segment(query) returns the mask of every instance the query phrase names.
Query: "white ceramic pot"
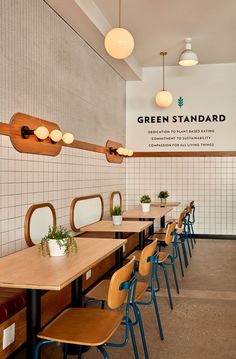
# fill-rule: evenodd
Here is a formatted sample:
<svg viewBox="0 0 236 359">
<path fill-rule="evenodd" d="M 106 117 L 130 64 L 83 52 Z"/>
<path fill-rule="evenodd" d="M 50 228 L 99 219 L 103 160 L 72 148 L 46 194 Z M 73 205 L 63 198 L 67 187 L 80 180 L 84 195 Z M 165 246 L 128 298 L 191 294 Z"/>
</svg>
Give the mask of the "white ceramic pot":
<svg viewBox="0 0 236 359">
<path fill-rule="evenodd" d="M 53 240 L 49 240 L 48 243 L 49 248 L 50 256 L 64 256 L 65 254 L 65 247 L 63 246 L 60 247 L 57 242 L 58 241 L 51 239 Z"/>
<path fill-rule="evenodd" d="M 144 212 L 149 212 L 150 210 L 150 203 L 141 203 L 143 213 Z"/>
<path fill-rule="evenodd" d="M 167 200 L 166 198 L 161 198 L 161 204 L 166 204 Z"/>
<path fill-rule="evenodd" d="M 122 223 L 122 215 L 117 216 L 119 215 L 114 216 L 113 214 L 112 219 L 113 225 L 121 225 Z"/>
</svg>

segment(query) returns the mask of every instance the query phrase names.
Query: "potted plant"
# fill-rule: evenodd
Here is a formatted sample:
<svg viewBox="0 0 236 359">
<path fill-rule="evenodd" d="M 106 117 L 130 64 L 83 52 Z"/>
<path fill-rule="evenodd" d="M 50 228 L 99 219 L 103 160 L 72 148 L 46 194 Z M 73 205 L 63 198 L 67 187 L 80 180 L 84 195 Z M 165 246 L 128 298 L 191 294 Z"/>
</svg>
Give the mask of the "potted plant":
<svg viewBox="0 0 236 359">
<path fill-rule="evenodd" d="M 71 252 L 76 252 L 77 250 L 77 244 L 75 239 L 70 235 L 70 231 L 66 228 L 62 226 L 56 227 L 58 226 L 49 226 L 49 230 L 47 235 L 42 239 L 39 245 L 40 250 L 43 255 L 58 256 L 62 256 L 70 253 Z"/>
<path fill-rule="evenodd" d="M 168 191 L 160 191 L 159 195 L 158 193 L 158 198 L 160 198 L 162 204 L 166 204 L 166 200 L 169 196 L 169 195 Z"/>
<path fill-rule="evenodd" d="M 142 211 L 145 212 L 149 212 L 150 210 L 150 206 L 151 200 L 150 196 L 145 194 L 145 195 L 142 196 L 140 200 L 142 208 Z"/>
<path fill-rule="evenodd" d="M 113 225 L 121 225 L 122 221 L 122 210 L 121 206 L 117 205 L 115 205 L 112 210 L 111 212 Z"/>
</svg>

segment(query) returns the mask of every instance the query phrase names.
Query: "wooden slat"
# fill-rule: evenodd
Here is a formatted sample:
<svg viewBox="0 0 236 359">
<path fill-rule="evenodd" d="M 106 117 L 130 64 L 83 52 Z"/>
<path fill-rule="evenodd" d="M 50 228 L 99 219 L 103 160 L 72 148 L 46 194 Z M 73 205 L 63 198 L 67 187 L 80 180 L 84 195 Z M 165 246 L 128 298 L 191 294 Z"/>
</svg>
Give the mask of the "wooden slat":
<svg viewBox="0 0 236 359">
<path fill-rule="evenodd" d="M 10 136 L 11 132 L 11 126 L 8 124 L 0 122 L 0 134 L 2 135 L 6 135 Z"/>
<path fill-rule="evenodd" d="M 62 143 L 62 145 L 66 147 L 70 147 L 79 149 L 86 150 L 94 152 L 102 153 L 106 153 L 107 151 L 106 147 L 98 145 L 85 142 L 77 140 L 74 140 L 72 144 L 68 144 Z"/>
<path fill-rule="evenodd" d="M 227 157 L 236 156 L 236 151 L 207 151 L 209 152 L 201 151 L 198 151 L 194 152 L 134 152 L 132 157 L 220 157 Z"/>
<path fill-rule="evenodd" d="M 60 290 L 98 263 L 121 247 L 126 243 L 126 240 L 107 239 L 85 238 L 76 238 L 78 249 L 77 253 L 72 253 L 67 256 L 57 257 L 42 256 L 39 252 L 37 245 L 15 253 L 0 259 L 0 271 L 1 275 L 0 282 L 0 287 L 41 289 L 56 290 Z"/>
</svg>

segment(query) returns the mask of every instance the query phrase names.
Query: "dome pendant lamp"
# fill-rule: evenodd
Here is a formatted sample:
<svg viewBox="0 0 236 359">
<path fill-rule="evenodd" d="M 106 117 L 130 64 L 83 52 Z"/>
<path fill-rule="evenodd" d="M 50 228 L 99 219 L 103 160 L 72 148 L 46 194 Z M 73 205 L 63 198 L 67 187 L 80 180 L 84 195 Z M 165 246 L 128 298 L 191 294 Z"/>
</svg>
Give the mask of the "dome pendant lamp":
<svg viewBox="0 0 236 359">
<path fill-rule="evenodd" d="M 179 60 L 179 65 L 184 66 L 193 66 L 197 64 L 198 64 L 198 58 L 196 53 L 191 49 L 192 45 L 192 39 L 190 38 L 186 38 L 185 40 L 185 44 L 186 48 L 185 49 L 181 54 Z"/>
<path fill-rule="evenodd" d="M 160 55 L 163 56 L 163 89 L 157 93 L 156 98 L 156 103 L 159 107 L 164 108 L 165 108 L 169 107 L 172 103 L 173 99 L 172 95 L 169 91 L 165 90 L 165 86 L 164 71 L 164 58 L 166 54 L 167 56 L 167 52 L 160 52 Z"/>
<path fill-rule="evenodd" d="M 121 27 L 121 0 L 119 0 L 119 26 L 118 28 L 114 28 L 107 33 L 105 37 L 104 45 L 106 50 L 110 56 L 116 59 L 124 59 L 128 57 L 132 52 L 134 48 L 134 39 L 130 32 L 127 30 Z"/>
</svg>

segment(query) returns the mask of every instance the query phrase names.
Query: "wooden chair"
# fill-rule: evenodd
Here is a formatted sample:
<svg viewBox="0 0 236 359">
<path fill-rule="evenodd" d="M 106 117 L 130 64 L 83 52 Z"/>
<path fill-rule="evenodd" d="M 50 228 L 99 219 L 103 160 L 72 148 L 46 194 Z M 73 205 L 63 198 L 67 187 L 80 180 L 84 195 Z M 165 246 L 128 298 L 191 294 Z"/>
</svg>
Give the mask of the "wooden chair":
<svg viewBox="0 0 236 359">
<path fill-rule="evenodd" d="M 180 247 L 181 245 L 183 254 L 185 266 L 186 268 L 188 265 L 188 259 L 185 242 L 187 242 L 188 249 L 189 251 L 189 255 L 192 256 L 192 255 L 188 238 L 187 223 L 187 208 L 185 208 L 180 214 L 178 220 L 175 220 L 175 223 L 177 223 L 176 228 L 177 236 L 178 237 L 174 236 L 172 241 L 173 249 L 173 257 L 175 258 L 178 256 L 180 264 L 181 273 L 184 278 L 184 272 L 183 268 L 182 261 L 179 249 L 179 245 Z M 160 246 L 166 246 L 165 237 L 167 228 L 162 228 L 157 232 L 159 233 L 152 235 L 154 236 L 149 237 L 149 240 L 153 240 L 158 237 L 158 242 Z"/>
<path fill-rule="evenodd" d="M 173 244 L 173 254 L 171 255 L 170 253 L 162 251 L 159 252 L 159 257 L 158 264 L 163 270 L 165 278 L 169 301 L 171 309 L 173 309 L 173 304 L 167 271 L 167 267 L 171 265 L 173 273 L 176 289 L 176 290 L 179 295 L 179 288 L 178 281 L 175 268 L 175 260 L 177 257 L 178 252 L 179 254 L 179 249 L 177 244 L 176 221 L 172 221 L 174 222 L 168 224 L 166 230 L 165 228 L 165 233 L 156 233 L 149 237 L 149 240 L 157 240 L 159 246 L 163 241 L 165 247 Z M 160 286 L 158 276 L 156 272 L 156 279 L 158 287 L 157 290 L 158 291 L 160 290 Z M 181 266 L 182 271 L 182 263 L 181 256 L 179 255 Z M 135 255 L 135 251 L 133 254 Z M 183 271 L 182 274 L 183 276 Z"/>
<path fill-rule="evenodd" d="M 137 281 L 136 283 L 134 296 L 132 300 L 131 304 L 133 308 L 135 317 L 135 321 L 134 325 L 139 324 L 139 327 L 142 340 L 145 358 L 148 358 L 148 353 L 147 349 L 145 336 L 143 328 L 142 321 L 138 305 L 149 305 L 154 304 L 154 307 L 156 316 L 157 324 L 159 328 L 160 336 L 162 340 L 164 339 L 161 321 L 157 304 L 154 283 L 156 267 L 158 263 L 156 251 L 157 244 L 157 240 L 147 246 L 141 251 L 135 251 L 128 259 L 132 258 L 133 255 L 138 256 L 136 259 L 139 263 L 138 271 L 140 276 L 146 280 L 142 281 Z M 86 294 L 87 302 L 102 302 L 103 305 L 108 299 L 108 291 L 110 280 L 103 280 Z M 149 292 L 151 295 L 150 301 L 141 301 L 142 297 L 144 296 L 145 292 Z"/>
<path fill-rule="evenodd" d="M 196 244 L 196 239 L 195 239 L 193 226 L 195 222 L 195 208 L 194 201 L 191 201 L 188 206 L 187 209 L 187 223 L 188 233 L 190 240 L 192 248 L 192 249 L 194 248 L 194 244 Z"/>
<path fill-rule="evenodd" d="M 45 327 L 37 336 L 40 340 L 36 346 L 34 359 L 38 359 L 40 349 L 43 345 L 60 342 L 65 344 L 64 354 L 64 358 L 67 358 L 67 348 L 68 344 L 74 344 L 78 345 L 78 352 L 80 357 L 81 350 L 81 346 L 89 346 L 96 347 L 102 354 L 105 359 L 109 358 L 105 347 L 123 347 L 128 344 L 129 330 L 130 332 L 136 359 L 139 359 L 137 348 L 132 322 L 129 317 L 130 302 L 132 299 L 132 292 L 136 279 L 133 273 L 134 265 L 134 256 L 127 264 L 115 272 L 112 277 L 109 284 L 107 303 L 110 310 L 106 310 L 94 308 L 70 308 L 66 310 Z M 125 326 L 125 337 L 123 343 L 114 343 L 108 342 L 111 337 L 116 331 L 122 323 L 122 319 Z M 124 319 L 122 312 L 117 310 L 126 302 Z"/>
</svg>

